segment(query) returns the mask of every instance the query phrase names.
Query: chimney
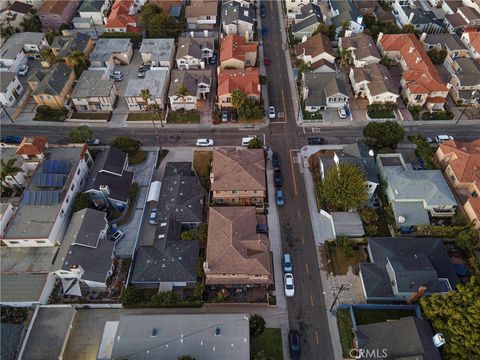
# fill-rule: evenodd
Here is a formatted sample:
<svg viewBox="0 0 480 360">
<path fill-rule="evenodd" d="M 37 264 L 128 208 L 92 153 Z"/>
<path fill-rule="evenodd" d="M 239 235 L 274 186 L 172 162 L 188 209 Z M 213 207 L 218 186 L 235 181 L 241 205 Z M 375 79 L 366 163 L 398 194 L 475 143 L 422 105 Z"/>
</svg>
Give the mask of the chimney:
<svg viewBox="0 0 480 360">
<path fill-rule="evenodd" d="M 406 301 L 408 304 L 416 302 L 426 291 L 427 289 L 428 288 L 424 286 L 420 286 L 417 292 L 412 294 Z"/>
<path fill-rule="evenodd" d="M 205 38 L 208 37 L 208 30 L 205 29 L 204 32 L 204 36 Z"/>
<path fill-rule="evenodd" d="M 83 268 L 79 265 L 72 265 L 70 269 L 70 270 L 73 274 L 79 278 L 81 278 L 85 272 Z"/>
<path fill-rule="evenodd" d="M 99 189 L 102 194 L 107 198 L 109 197 L 110 191 L 108 186 L 106 185 L 100 185 Z"/>
<path fill-rule="evenodd" d="M 302 43 L 306 42 L 308 39 L 309 38 L 305 35 L 303 35 L 302 38 Z"/>
<path fill-rule="evenodd" d="M 422 61 L 422 58 L 420 57 L 416 57 L 415 63 L 417 64 Z"/>
<path fill-rule="evenodd" d="M 207 273 L 209 271 L 208 262 L 205 261 L 203 264 L 203 268 L 205 273 Z"/>
<path fill-rule="evenodd" d="M 212 171 L 210 174 L 210 183 L 213 183 L 214 181 L 214 174 Z"/>
<path fill-rule="evenodd" d="M 413 53 L 411 52 L 415 51 L 415 47 L 411 46 L 409 49 L 409 53 Z"/>
<path fill-rule="evenodd" d="M 422 33 L 420 37 L 420 41 L 423 42 L 425 39 L 427 35 L 427 33 L 423 32 L 425 33 Z"/>
<path fill-rule="evenodd" d="M 193 39 L 194 36 L 194 31 L 191 31 L 190 34 Z"/>
<path fill-rule="evenodd" d="M 384 34 L 382 33 L 384 32 L 380 32 L 378 35 L 377 42 L 377 47 L 380 42 Z"/>
<path fill-rule="evenodd" d="M 247 31 L 245 31 L 245 35 L 244 40 L 245 38 L 245 43 L 248 43 L 249 41 L 249 32 Z"/>
<path fill-rule="evenodd" d="M 432 339 L 435 347 L 438 348 L 439 348 L 444 345 L 446 341 L 444 336 L 443 333 L 438 333 L 434 335 Z"/>
<path fill-rule="evenodd" d="M 356 22 L 361 25 L 363 22 L 363 15 L 359 15 L 357 18 L 357 21 Z"/>
<path fill-rule="evenodd" d="M 414 12 L 412 11 L 409 16 L 408 20 L 409 21 L 407 22 L 411 24 L 414 16 Z"/>
</svg>

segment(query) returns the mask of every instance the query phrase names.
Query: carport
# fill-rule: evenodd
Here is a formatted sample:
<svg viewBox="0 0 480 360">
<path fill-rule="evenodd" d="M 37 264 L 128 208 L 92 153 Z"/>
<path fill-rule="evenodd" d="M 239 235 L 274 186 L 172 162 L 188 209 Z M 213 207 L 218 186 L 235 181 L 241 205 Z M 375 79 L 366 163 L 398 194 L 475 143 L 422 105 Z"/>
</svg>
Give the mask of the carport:
<svg viewBox="0 0 480 360">
<path fill-rule="evenodd" d="M 147 198 L 147 203 L 151 202 L 153 201 L 158 202 L 161 188 L 161 182 L 159 181 L 155 181 L 151 183 Z"/>
</svg>

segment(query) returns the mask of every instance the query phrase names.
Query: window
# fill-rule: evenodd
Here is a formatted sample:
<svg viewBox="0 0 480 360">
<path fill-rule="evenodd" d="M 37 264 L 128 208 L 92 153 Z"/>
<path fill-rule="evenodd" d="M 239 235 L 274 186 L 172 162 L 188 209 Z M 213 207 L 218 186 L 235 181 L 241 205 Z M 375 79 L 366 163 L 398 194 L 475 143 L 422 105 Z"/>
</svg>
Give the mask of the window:
<svg viewBox="0 0 480 360">
<path fill-rule="evenodd" d="M 9 241 L 10 244 L 19 244 L 19 242 L 17 241 Z"/>
<path fill-rule="evenodd" d="M 157 337 L 158 332 L 158 328 L 153 328 L 152 330 L 151 337 Z"/>
<path fill-rule="evenodd" d="M 75 183 L 74 185 L 73 183 L 70 189 L 72 191 L 73 191 L 75 187 Z"/>
<path fill-rule="evenodd" d="M 22 86 L 21 85 L 20 83 L 16 88 L 18 90 L 20 90 Z"/>
<path fill-rule="evenodd" d="M 81 169 L 78 169 L 77 171 L 77 175 L 80 175 Z"/>
<path fill-rule="evenodd" d="M 451 175 L 453 176 L 450 177 L 453 182 L 457 181 L 456 180 L 455 176 Z"/>
<path fill-rule="evenodd" d="M 37 242 L 37 243 L 42 244 L 46 243 L 46 241 L 40 240 L 38 241 Z"/>
<path fill-rule="evenodd" d="M 65 214 L 65 212 L 62 208 L 60 215 L 61 218 L 63 218 Z"/>
<path fill-rule="evenodd" d="M 422 97 L 421 95 L 416 95 L 415 97 L 415 101 L 420 101 Z"/>
<path fill-rule="evenodd" d="M 210 15 L 206 15 L 206 19 L 209 20 L 211 19 L 211 16 Z"/>
<path fill-rule="evenodd" d="M 70 197 L 67 197 L 66 200 L 67 205 L 68 204 L 70 200 Z"/>
<path fill-rule="evenodd" d="M 9 101 L 12 101 L 14 99 L 13 96 L 10 96 Z"/>
<path fill-rule="evenodd" d="M 472 197 L 477 198 L 478 197 L 478 193 L 475 191 L 474 190 L 471 194 Z"/>
</svg>

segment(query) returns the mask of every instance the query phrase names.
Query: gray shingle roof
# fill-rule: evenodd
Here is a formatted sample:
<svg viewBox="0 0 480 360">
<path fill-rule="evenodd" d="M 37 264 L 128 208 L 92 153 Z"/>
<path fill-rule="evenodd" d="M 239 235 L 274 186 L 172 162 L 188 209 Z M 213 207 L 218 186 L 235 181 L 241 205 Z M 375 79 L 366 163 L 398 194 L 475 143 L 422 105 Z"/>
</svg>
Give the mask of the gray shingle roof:
<svg viewBox="0 0 480 360">
<path fill-rule="evenodd" d="M 461 86 L 476 86 L 480 84 L 480 66 L 479 62 L 473 59 L 469 58 L 458 58 L 454 60 L 458 66 L 458 69 L 454 72 L 460 82 Z M 472 90 L 469 90 L 471 98 L 471 95 Z"/>
<path fill-rule="evenodd" d="M 305 86 L 308 88 L 308 96 L 305 100 L 305 105 L 309 106 L 310 105 L 315 106 L 322 105 L 326 105 L 326 98 L 335 94 L 340 93 L 348 97 L 348 93 L 346 84 L 343 78 L 335 73 L 310 73 L 308 72 L 303 74 Z"/>
<path fill-rule="evenodd" d="M 0 78 L 0 87 L 1 91 L 5 91 L 6 89 L 15 78 L 16 78 L 17 74 L 14 72 L 2 72 Z"/>
<path fill-rule="evenodd" d="M 22 333 L 24 326 L 23 324 L 19 324 L 0 322 L 0 332 L 2 336 L 0 337 L 1 341 L 0 345 L 1 354 L 0 356 L 2 360 L 14 360 L 17 353 Z"/>
<path fill-rule="evenodd" d="M 350 20 L 356 21 L 359 14 L 358 10 L 351 0 L 345 0 L 341 1 L 331 1 L 333 9 L 338 10 L 339 14 L 331 19 L 333 25 L 337 27 L 342 26 L 343 21 L 352 21 Z"/>
<path fill-rule="evenodd" d="M 398 95 L 397 88 L 389 72 L 385 66 L 377 63 L 366 65 L 362 68 L 352 68 L 354 78 L 356 83 L 364 81 L 368 82 L 367 86 L 372 96 L 375 96 L 389 92 Z"/>
<path fill-rule="evenodd" d="M 105 1 L 103 0 L 83 0 L 77 11 L 80 12 L 97 12 L 101 11 L 102 7 L 105 3 Z"/>
<path fill-rule="evenodd" d="M 202 59 L 202 50 L 205 49 L 214 50 L 214 43 L 213 38 L 196 38 L 188 37 L 186 38 L 182 37 L 178 39 L 177 50 L 176 55 L 176 59 L 179 59 L 188 55 L 198 59 Z"/>
<path fill-rule="evenodd" d="M 74 98 L 104 97 L 110 96 L 112 89 L 115 85 L 113 80 L 109 79 L 104 79 L 104 70 L 84 70 L 81 75 L 76 84 L 72 92 L 71 97 Z"/>
<path fill-rule="evenodd" d="M 352 48 L 352 52 L 357 60 L 361 60 L 366 58 L 370 56 L 378 59 L 382 58 L 376 46 L 374 41 L 370 35 L 364 33 L 360 33 L 350 37 L 342 37 L 341 39 L 342 49 L 348 49 Z"/>
<path fill-rule="evenodd" d="M 74 213 L 69 226 L 70 233 L 68 234 L 72 237 L 73 243 L 91 247 L 97 247 L 99 240 L 99 235 L 101 231 L 105 229 L 106 221 L 106 213 L 94 209 L 86 208 Z"/>
<path fill-rule="evenodd" d="M 238 22 L 236 21 L 241 21 L 252 24 L 252 25 L 256 23 L 256 17 L 255 10 L 250 3 L 248 7 L 242 5 L 242 3 L 235 1 L 227 1 L 222 3 L 221 16 L 222 22 L 226 25 L 232 24 Z"/>
<path fill-rule="evenodd" d="M 447 49 L 451 51 L 455 51 L 466 50 L 466 46 L 463 43 L 460 38 L 457 34 L 442 33 L 440 34 L 427 34 L 423 42 L 430 45 L 440 45 L 442 49 Z"/>
<path fill-rule="evenodd" d="M 76 32 L 69 36 L 55 36 L 50 47 L 52 48 L 59 49 L 57 56 L 58 59 L 68 56 L 71 52 L 75 51 L 79 51 L 85 53 L 91 38 L 89 35 L 81 32 Z"/>
<path fill-rule="evenodd" d="M 73 71 L 73 69 L 63 63 L 55 63 L 49 70 L 43 73 L 45 74 L 42 79 L 38 84 L 34 91 L 33 89 L 32 95 L 36 95 L 45 94 L 49 95 L 54 96 L 60 95 Z"/>
<path fill-rule="evenodd" d="M 174 69 L 171 73 L 171 79 L 169 91 L 167 96 L 172 96 L 176 94 L 180 87 L 183 85 L 187 88 L 189 94 L 193 96 L 197 96 L 198 84 L 203 83 L 211 85 L 212 77 L 212 70 L 182 70 Z"/>
<path fill-rule="evenodd" d="M 323 16 L 320 7 L 312 3 L 305 4 L 300 10 L 301 13 L 296 15 L 295 19 L 295 23 L 292 27 L 292 32 L 295 33 L 300 32 L 310 27 L 315 24 L 323 23 Z"/>
</svg>

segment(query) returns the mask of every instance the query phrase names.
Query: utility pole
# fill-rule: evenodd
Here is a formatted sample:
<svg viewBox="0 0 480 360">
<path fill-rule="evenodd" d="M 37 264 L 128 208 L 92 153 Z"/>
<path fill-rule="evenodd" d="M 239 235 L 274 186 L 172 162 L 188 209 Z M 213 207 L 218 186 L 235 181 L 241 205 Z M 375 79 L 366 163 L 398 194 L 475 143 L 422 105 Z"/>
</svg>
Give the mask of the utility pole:
<svg viewBox="0 0 480 360">
<path fill-rule="evenodd" d="M 333 302 L 329 310 L 331 313 L 337 301 L 340 294 L 344 288 L 344 286 L 346 285 L 342 284 L 341 285 L 338 292 L 335 297 Z"/>
<path fill-rule="evenodd" d="M 3 103 L 0 103 L 1 108 L 5 113 L 11 122 L 13 125 L 14 123 L 14 121 L 9 114 L 6 109 Z"/>
</svg>

